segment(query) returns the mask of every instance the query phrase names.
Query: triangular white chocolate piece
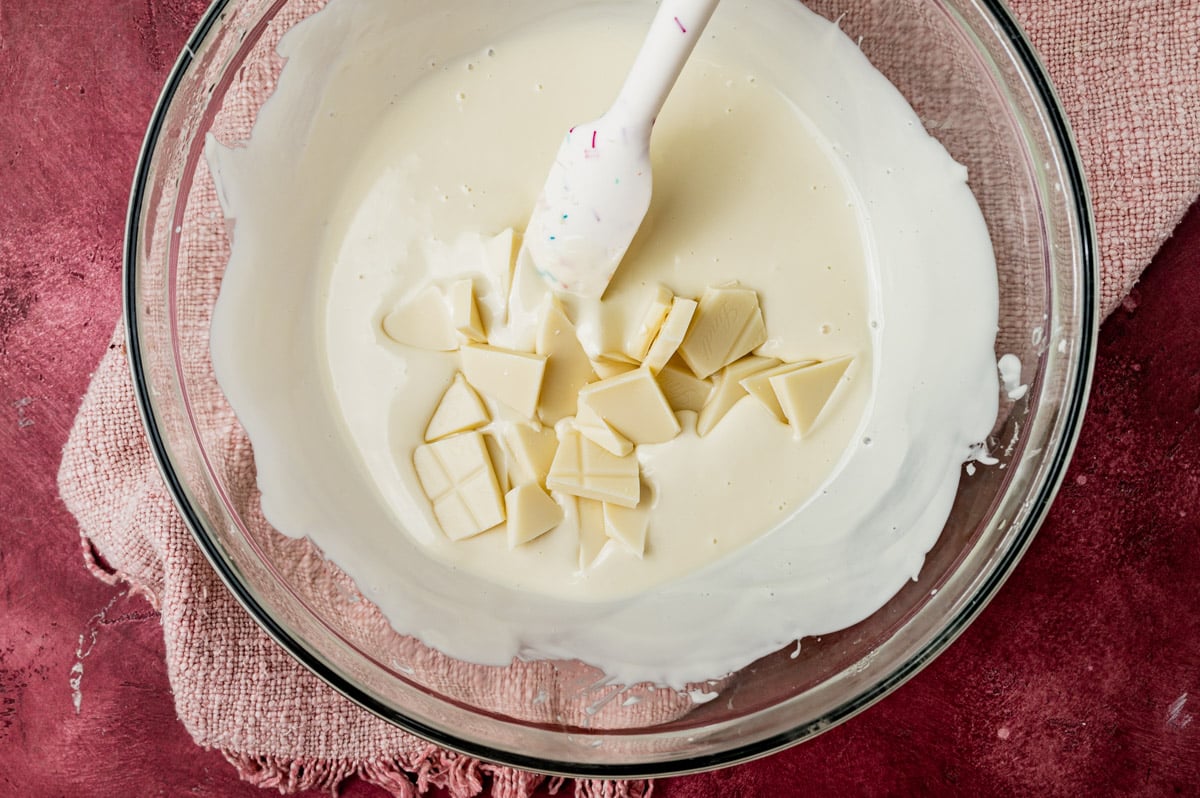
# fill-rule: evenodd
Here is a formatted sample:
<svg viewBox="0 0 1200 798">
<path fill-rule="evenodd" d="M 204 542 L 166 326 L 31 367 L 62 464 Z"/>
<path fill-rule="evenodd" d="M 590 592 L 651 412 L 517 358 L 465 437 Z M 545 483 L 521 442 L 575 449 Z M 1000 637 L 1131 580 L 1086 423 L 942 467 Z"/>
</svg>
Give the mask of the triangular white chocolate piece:
<svg viewBox="0 0 1200 798">
<path fill-rule="evenodd" d="M 545 376 L 538 411 L 541 421 L 551 426 L 563 418 L 576 415 L 577 397 L 580 390 L 596 377 L 587 355 L 576 335 L 575 327 L 567 317 L 558 302 L 552 296 L 543 301 L 542 316 L 537 335 L 536 344 L 536 353 L 547 358 Z"/>
<path fill-rule="evenodd" d="M 506 450 L 511 457 L 509 461 L 512 482 L 531 482 L 544 485 L 558 445 L 558 441 L 553 428 L 545 427 L 538 429 L 528 425 L 514 424 L 504 427 L 503 438 Z"/>
<path fill-rule="evenodd" d="M 633 443 L 616 431 L 605 421 L 588 405 L 580 402 L 574 422 L 576 427 L 583 436 L 615 455 L 621 457 L 628 455 L 633 449 Z"/>
<path fill-rule="evenodd" d="M 431 442 L 458 433 L 479 428 L 490 422 L 490 417 L 480 398 L 468 384 L 461 373 L 456 373 L 454 379 L 441 398 L 424 434 L 425 442 Z"/>
<path fill-rule="evenodd" d="M 626 508 L 606 503 L 603 505 L 604 515 L 604 527 L 607 537 L 616 541 L 624 548 L 640 560 L 644 556 L 650 512 L 648 508 Z"/>
<path fill-rule="evenodd" d="M 740 385 L 740 381 L 758 372 L 779 365 L 779 360 L 751 355 L 731 364 L 716 374 L 713 380 L 714 386 L 707 402 L 701 410 L 697 420 L 697 434 L 701 437 L 707 435 L 738 401 L 747 395 L 746 390 Z"/>
<path fill-rule="evenodd" d="M 795 363 L 787 363 L 756 373 L 749 377 L 742 379 L 739 384 L 773 414 L 780 423 L 787 424 L 787 419 L 771 384 L 771 378 L 813 365 L 818 361 L 808 360 Z"/>
<path fill-rule="evenodd" d="M 510 549 L 531 541 L 544 534 L 562 522 L 564 515 L 562 508 L 535 483 L 527 483 L 514 488 L 506 494 L 505 501 L 507 520 L 507 541 Z"/>
<path fill-rule="evenodd" d="M 603 507 L 602 502 L 584 498 L 576 498 L 579 545 L 579 566 L 581 570 L 591 566 L 604 548 L 608 540 L 605 530 Z"/>
<path fill-rule="evenodd" d="M 852 360 L 851 356 L 823 362 L 773 377 L 770 382 L 786 417 L 795 432 L 802 436 L 808 433 L 842 380 Z"/>
</svg>

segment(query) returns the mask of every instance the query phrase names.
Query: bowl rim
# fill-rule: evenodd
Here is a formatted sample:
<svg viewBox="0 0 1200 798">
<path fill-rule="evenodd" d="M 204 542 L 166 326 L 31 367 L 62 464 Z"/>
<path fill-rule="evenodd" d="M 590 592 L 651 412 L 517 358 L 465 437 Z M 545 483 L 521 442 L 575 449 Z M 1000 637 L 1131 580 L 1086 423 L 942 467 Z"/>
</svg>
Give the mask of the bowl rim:
<svg viewBox="0 0 1200 798">
<path fill-rule="evenodd" d="M 137 244 L 142 228 L 140 220 L 150 185 L 151 167 L 171 103 L 205 40 L 221 23 L 232 0 L 213 0 L 186 42 L 167 79 L 153 111 L 139 154 L 132 182 L 123 247 L 123 313 L 128 357 L 138 409 L 155 462 L 185 525 L 221 581 L 257 624 L 298 663 L 355 704 L 409 733 L 440 746 L 479 759 L 534 772 L 579 778 L 623 779 L 681 775 L 715 769 L 763 757 L 824 732 L 872 706 L 911 679 L 954 642 L 995 596 L 1031 543 L 1061 485 L 1080 432 L 1091 384 L 1099 323 L 1097 246 L 1091 201 L 1074 136 L 1045 67 L 1003 0 L 971 0 L 987 12 L 1026 78 L 1061 155 L 1065 179 L 1064 193 L 1075 200 L 1068 212 L 1077 227 L 1079 239 L 1079 354 L 1063 381 L 1070 386 L 1057 420 L 1063 431 L 1045 461 L 1046 477 L 1029 501 L 1028 509 L 1009 545 L 975 591 L 942 628 L 900 666 L 820 718 L 742 745 L 718 752 L 673 760 L 618 764 L 572 763 L 524 754 L 466 740 L 404 714 L 361 690 L 270 615 L 240 578 L 238 569 L 223 557 L 219 543 L 209 535 L 177 472 L 153 411 L 149 378 L 143 370 L 137 308 Z"/>
</svg>

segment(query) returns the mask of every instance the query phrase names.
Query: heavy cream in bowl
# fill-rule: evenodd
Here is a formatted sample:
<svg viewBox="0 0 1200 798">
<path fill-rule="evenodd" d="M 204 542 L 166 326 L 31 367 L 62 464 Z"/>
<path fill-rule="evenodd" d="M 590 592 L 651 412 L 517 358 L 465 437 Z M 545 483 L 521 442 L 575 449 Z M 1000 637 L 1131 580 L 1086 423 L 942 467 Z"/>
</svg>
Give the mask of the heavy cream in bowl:
<svg viewBox="0 0 1200 798">
<path fill-rule="evenodd" d="M 614 97 L 655 7 L 648 3 L 476 3 L 451 18 L 434 2 L 406 11 L 405 42 L 426 42 L 422 51 L 395 47 L 389 3 L 336 1 L 289 32 L 279 47 L 288 62 L 247 143 L 231 150 L 211 140 L 206 151 L 233 231 L 233 250 L 212 320 L 212 358 L 218 381 L 253 442 L 264 514 L 284 534 L 309 537 L 401 631 L 463 661 L 504 666 L 515 657 L 580 659 L 621 683 L 653 682 L 676 687 L 725 675 L 798 639 L 846 628 L 874 613 L 920 570 L 950 511 L 964 463 L 977 455 L 997 416 L 997 273 L 987 230 L 962 168 L 928 135 L 907 103 L 836 25 L 787 0 L 721 5 L 656 124 L 652 148 L 654 196 L 648 218 L 601 302 L 551 301 L 521 276 L 519 238 L 563 133 L 572 123 L 597 116 Z M 629 373 L 661 386 L 668 371 L 701 393 L 666 392 L 669 435 L 621 428 L 632 448 L 618 459 L 637 506 L 620 508 L 613 483 L 576 479 L 612 502 L 579 495 L 571 474 L 534 473 L 513 450 L 522 436 L 541 435 L 551 451 L 584 444 L 576 417 L 546 407 Z M 481 505 L 510 516 L 477 532 L 438 512 L 423 459 L 441 439 L 468 445 L 491 476 Z M 522 409 L 524 376 L 477 363 L 498 351 L 521 354 L 516 370 L 539 358 L 547 312 L 559 312 L 595 370 L 574 381 L 544 376 L 536 406 Z M 786 385 L 758 396 L 728 370 L 746 363 L 798 376 L 811 364 L 842 364 L 815 417 L 798 424 Z M 720 339 L 728 363 L 687 342 L 703 319 L 729 316 L 722 295 L 754 298 L 763 327 L 750 352 L 729 349 L 748 321 Z M 696 309 L 662 364 L 633 347 L 657 297 Z M 525 541 L 513 541 L 514 507 L 502 495 L 522 487 L 559 508 L 552 527 Z M 429 427 L 451 386 L 464 386 L 483 413 L 439 438 Z M 476 332 L 439 329 L 466 285 L 478 314 Z M 640 424 L 662 405 L 625 399 Z M 724 388 L 719 419 L 710 409 Z M 643 537 L 622 537 L 627 522 Z"/>
</svg>

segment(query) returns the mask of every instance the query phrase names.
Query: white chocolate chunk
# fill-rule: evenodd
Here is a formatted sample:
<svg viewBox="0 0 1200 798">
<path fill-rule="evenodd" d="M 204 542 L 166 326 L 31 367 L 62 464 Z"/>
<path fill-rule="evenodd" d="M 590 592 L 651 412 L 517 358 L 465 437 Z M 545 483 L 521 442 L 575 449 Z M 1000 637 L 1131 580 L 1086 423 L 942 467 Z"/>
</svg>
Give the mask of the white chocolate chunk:
<svg viewBox="0 0 1200 798">
<path fill-rule="evenodd" d="M 627 354 L 639 362 L 643 360 L 670 310 L 672 305 L 673 295 L 671 291 L 660 284 L 656 289 L 640 319 L 637 327 L 630 335 L 626 343 Z"/>
<path fill-rule="evenodd" d="M 637 445 L 660 443 L 673 439 L 680 431 L 680 425 L 656 380 L 649 370 L 644 367 L 636 370 L 588 385 L 579 394 L 580 407 L 586 405 L 624 437 Z"/>
<path fill-rule="evenodd" d="M 473 344 L 462 347 L 462 370 L 469 383 L 479 391 L 512 409 L 526 418 L 533 419 L 536 411 L 546 366 L 546 357 L 483 345 Z"/>
<path fill-rule="evenodd" d="M 642 363 L 656 374 L 663 368 L 676 352 L 686 336 L 698 305 L 696 301 L 675 296 L 670 310 Z"/>
<path fill-rule="evenodd" d="M 452 351 L 460 347 L 452 323 L 450 311 L 440 291 L 434 285 L 428 285 L 413 298 L 392 310 L 384 319 L 382 325 L 386 335 L 398 343 L 422 349 L 438 351 Z"/>
<path fill-rule="evenodd" d="M 461 432 L 477 429 L 489 423 L 491 419 L 480 398 L 468 384 L 461 373 L 456 373 L 451 384 L 444 393 L 424 433 L 424 441 L 431 442 Z"/>
<path fill-rule="evenodd" d="M 714 385 L 707 402 L 701 410 L 697 420 L 697 434 L 701 437 L 707 435 L 738 401 L 748 394 L 739 382 L 755 373 L 779 365 L 779 360 L 751 355 L 734 362 L 716 374 L 713 380 Z"/>
<path fill-rule="evenodd" d="M 413 456 L 415 470 L 425 493 L 432 502 L 435 516 L 444 533 L 452 540 L 462 540 L 492 528 L 505 520 L 503 501 L 481 432 L 474 431 L 417 447 Z"/>
<path fill-rule="evenodd" d="M 584 498 L 576 499 L 579 545 L 579 566 L 582 571 L 593 564 L 607 543 L 608 538 L 605 532 L 604 511 L 605 503 Z"/>
<path fill-rule="evenodd" d="M 773 377 L 770 381 L 778 400 L 789 423 L 797 435 L 804 435 L 808 433 L 837 388 L 852 361 L 851 356 L 823 362 Z"/>
<path fill-rule="evenodd" d="M 757 293 L 749 288 L 708 288 L 701 298 L 690 328 L 679 350 L 681 356 L 697 377 L 706 378 L 764 343 L 767 337 Z"/>
<path fill-rule="evenodd" d="M 612 503 L 627 507 L 636 507 L 640 498 L 639 465 L 635 456 L 617 457 L 584 437 L 576 428 L 560 425 L 559 444 L 547 478 L 547 487 L 574 496 Z"/>
<path fill-rule="evenodd" d="M 512 285 L 515 255 L 517 249 L 513 230 L 509 228 L 484 243 L 484 269 L 497 296 L 504 299 L 498 303 L 498 312 L 492 323 L 501 324 L 506 321 L 508 301 Z"/>
<path fill-rule="evenodd" d="M 555 527 L 562 522 L 564 515 L 562 508 L 535 483 L 527 483 L 510 490 L 505 496 L 505 503 L 507 519 L 507 543 L 511 549 L 535 539 Z"/>
<path fill-rule="evenodd" d="M 637 368 L 639 364 L 624 354 L 604 353 L 591 361 L 593 370 L 598 377 L 604 379 L 628 372 Z"/>
<path fill-rule="evenodd" d="M 787 363 L 756 373 L 751 376 L 740 381 L 740 385 L 774 415 L 780 423 L 787 424 L 787 419 L 771 384 L 770 379 L 811 365 L 818 361 L 808 360 L 795 363 Z"/>
<path fill-rule="evenodd" d="M 697 378 L 684 366 L 673 359 L 657 374 L 656 378 L 669 404 L 675 411 L 688 410 L 700 412 L 706 403 L 714 388 L 710 381 Z"/>
<path fill-rule="evenodd" d="M 492 432 L 483 432 L 484 443 L 490 459 L 500 492 L 504 493 L 512 487 L 512 481 L 510 475 L 509 457 L 501 440 Z"/>
<path fill-rule="evenodd" d="M 621 457 L 628 455 L 633 449 L 633 443 L 616 431 L 588 405 L 581 402 L 574 422 L 576 427 L 583 436 L 615 455 Z"/>
<path fill-rule="evenodd" d="M 553 428 L 544 427 L 537 429 L 531 426 L 514 424 L 506 427 L 503 433 L 503 439 L 507 452 L 512 457 L 509 461 L 510 479 L 515 483 L 531 483 L 544 484 L 558 445 L 558 441 Z"/>
<path fill-rule="evenodd" d="M 449 290 L 449 299 L 453 326 L 467 341 L 481 343 L 487 340 L 486 335 L 476 299 L 473 280 L 469 279 L 464 279 L 453 282 Z"/>
<path fill-rule="evenodd" d="M 624 548 L 640 560 L 644 556 L 650 512 L 648 508 L 627 508 L 605 503 L 603 509 L 605 534 L 608 538 L 616 541 Z"/>
<path fill-rule="evenodd" d="M 542 316 L 537 335 L 536 344 L 536 354 L 547 357 L 545 374 L 538 412 L 542 422 L 551 426 L 563 418 L 576 415 L 577 394 L 585 385 L 596 377 L 586 352 L 578 340 L 574 326 L 555 299 L 548 296 L 542 307 Z"/>
</svg>

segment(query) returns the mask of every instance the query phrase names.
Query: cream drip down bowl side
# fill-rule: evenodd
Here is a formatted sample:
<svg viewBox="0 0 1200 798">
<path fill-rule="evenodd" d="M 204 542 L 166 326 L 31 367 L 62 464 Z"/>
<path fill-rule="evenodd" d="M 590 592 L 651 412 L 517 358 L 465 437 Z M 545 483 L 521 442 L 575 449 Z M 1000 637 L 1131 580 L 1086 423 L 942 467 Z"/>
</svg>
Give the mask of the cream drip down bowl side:
<svg viewBox="0 0 1200 798">
<path fill-rule="evenodd" d="M 264 519 L 255 482 L 253 453 L 214 376 L 208 338 L 216 291 L 229 257 L 229 234 L 204 156 L 206 136 L 231 144 L 244 140 L 284 66 L 273 50 L 281 33 L 318 9 L 315 2 L 218 2 L 207 12 L 172 74 L 150 128 L 134 186 L 126 250 L 126 314 L 135 381 L 153 448 L 185 520 L 219 574 L 256 620 L 296 658 L 348 697 L 394 723 L 445 746 L 523 768 L 576 775 L 621 776 L 684 772 L 751 758 L 816 734 L 867 707 L 908 678 L 953 640 L 1007 577 L 1040 523 L 1070 456 L 1086 396 L 1095 334 L 1095 267 L 1086 192 L 1068 128 L 1036 57 L 1004 7 L 994 3 L 879 2 L 813 2 L 809 8 L 839 25 L 913 106 L 925 127 L 967 169 L 997 256 L 1001 323 L 995 355 L 1015 355 L 1026 394 L 1005 404 L 989 444 L 997 463 L 965 471 L 949 520 L 920 573 L 880 610 L 849 629 L 785 648 L 717 681 L 696 683 L 691 691 L 649 690 L 618 684 L 577 661 L 537 661 L 500 668 L 464 666 L 396 633 L 347 576 L 326 564 L 307 541 L 280 535 Z M 430 50 L 428 41 L 412 41 L 416 30 L 440 30 L 461 51 L 487 43 L 470 39 L 471 2 L 408 4 L 394 13 L 397 45 Z M 287 324 L 271 315 L 267 300 L 262 324 Z M 519 26 L 522 4 L 515 4 L 511 26 Z M 446 619 L 444 634 L 455 635 L 454 619 Z M 652 3 L 627 3 L 652 13 Z"/>
</svg>

